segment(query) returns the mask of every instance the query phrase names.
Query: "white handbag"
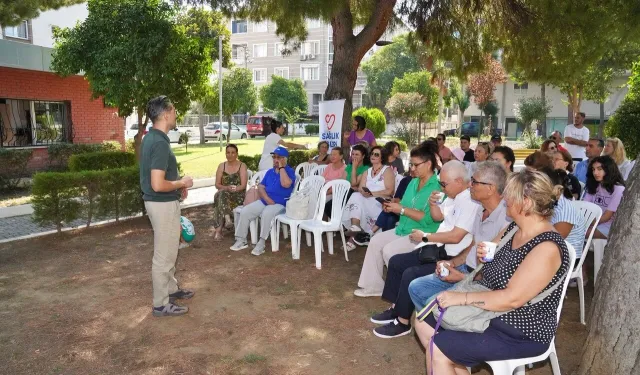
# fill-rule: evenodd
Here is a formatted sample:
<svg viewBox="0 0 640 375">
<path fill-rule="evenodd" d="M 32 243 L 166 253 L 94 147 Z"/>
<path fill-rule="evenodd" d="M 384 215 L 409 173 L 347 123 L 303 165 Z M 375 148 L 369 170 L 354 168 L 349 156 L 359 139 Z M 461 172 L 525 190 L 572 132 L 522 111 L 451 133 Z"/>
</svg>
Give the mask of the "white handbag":
<svg viewBox="0 0 640 375">
<path fill-rule="evenodd" d="M 308 212 L 311 199 L 310 194 L 308 189 L 300 190 L 292 194 L 286 204 L 286 216 L 298 220 L 304 220 L 308 218 Z"/>
</svg>

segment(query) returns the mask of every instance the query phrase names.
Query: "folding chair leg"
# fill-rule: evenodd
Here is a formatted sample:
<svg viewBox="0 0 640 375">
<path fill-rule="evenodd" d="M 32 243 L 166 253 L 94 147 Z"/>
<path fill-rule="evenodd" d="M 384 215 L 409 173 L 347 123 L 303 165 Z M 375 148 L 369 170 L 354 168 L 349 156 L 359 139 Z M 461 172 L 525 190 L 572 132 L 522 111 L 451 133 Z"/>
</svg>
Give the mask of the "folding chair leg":
<svg viewBox="0 0 640 375">
<path fill-rule="evenodd" d="M 315 230 L 313 234 L 314 236 L 314 245 L 315 253 L 316 267 L 317 269 L 321 269 L 321 263 L 322 243 L 323 243 L 322 238 L 322 232 L 315 232 Z"/>
<path fill-rule="evenodd" d="M 586 325 L 585 316 L 585 308 L 584 291 L 583 278 L 578 276 L 577 280 L 578 286 L 577 284 L 579 294 L 580 312 L 580 322 L 584 325 Z M 582 272 L 581 269 L 580 272 Z"/>
<path fill-rule="evenodd" d="M 334 251 L 334 243 L 333 245 L 334 237 L 334 233 L 330 231 L 325 233 L 327 234 L 327 241 L 329 254 L 332 255 L 333 255 Z"/>
<path fill-rule="evenodd" d="M 555 351 L 555 346 L 554 349 L 550 354 L 549 358 L 551 363 L 553 375 L 561 375 L 559 363 L 557 355 Z"/>
<path fill-rule="evenodd" d="M 346 261 L 348 262 L 349 261 L 348 257 L 348 253 L 346 245 L 346 241 L 343 228 L 341 226 L 340 230 L 341 238 Z"/>
<path fill-rule="evenodd" d="M 279 250 L 279 244 L 280 228 L 280 224 L 279 220 L 275 219 L 274 218 L 274 222 L 271 228 L 271 234 L 270 232 L 271 242 L 271 246 L 272 252 L 275 252 Z"/>
<path fill-rule="evenodd" d="M 299 231 L 295 229 L 297 228 L 291 227 L 291 238 L 292 254 L 292 258 L 295 259 L 299 259 L 299 255 L 300 251 L 299 250 L 300 242 L 298 238 L 298 233 Z"/>
</svg>

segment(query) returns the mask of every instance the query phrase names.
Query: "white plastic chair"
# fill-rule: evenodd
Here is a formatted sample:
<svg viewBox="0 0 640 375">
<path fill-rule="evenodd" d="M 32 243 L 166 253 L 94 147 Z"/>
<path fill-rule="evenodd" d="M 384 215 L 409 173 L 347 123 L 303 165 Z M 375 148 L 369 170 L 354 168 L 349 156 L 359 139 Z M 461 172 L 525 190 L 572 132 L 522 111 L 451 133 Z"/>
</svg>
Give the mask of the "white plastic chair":
<svg viewBox="0 0 640 375">
<path fill-rule="evenodd" d="M 327 167 L 327 165 L 315 165 L 310 172 L 310 175 L 314 175 L 321 176 L 323 175 L 324 171 Z"/>
<path fill-rule="evenodd" d="M 348 257 L 344 232 L 341 222 L 342 215 L 347 201 L 347 197 L 350 187 L 350 183 L 345 180 L 332 180 L 323 186 L 319 194 L 320 198 L 314 218 L 310 220 L 306 220 L 299 223 L 297 236 L 298 240 L 297 249 L 300 248 L 301 231 L 304 230 L 313 233 L 314 246 L 315 252 L 316 268 L 321 270 L 321 254 L 323 247 L 322 234 L 326 232 L 327 235 L 329 254 L 333 254 L 333 232 L 340 231 L 345 257 L 348 262 Z M 327 199 L 327 190 L 332 189 L 331 221 L 327 222 L 322 220 L 324 213 L 324 209 Z"/>
<path fill-rule="evenodd" d="M 592 203 L 583 201 L 572 201 L 573 205 L 578 209 L 584 218 L 588 227 L 593 223 L 591 230 L 588 234 L 578 265 L 574 269 L 571 275 L 571 278 L 577 278 L 577 285 L 579 293 L 580 307 L 580 320 L 582 324 L 586 324 L 585 317 L 584 289 L 583 280 L 582 267 L 588 253 L 589 248 L 598 223 L 602 215 L 602 211 L 600 207 Z"/>
<path fill-rule="evenodd" d="M 594 288 L 597 284 L 596 283 L 598 274 L 601 267 L 604 254 L 605 248 L 607 244 L 607 239 L 592 239 L 592 246 L 594 253 Z"/>
<path fill-rule="evenodd" d="M 289 226 L 291 233 L 292 255 L 293 259 L 299 259 L 300 247 L 297 237 L 298 232 L 297 229 L 298 224 L 302 221 L 312 219 L 317 211 L 317 205 L 319 202 L 319 195 L 325 181 L 324 177 L 320 176 L 311 176 L 308 178 L 304 179 L 300 186 L 300 190 L 308 189 L 310 198 L 308 216 L 304 219 L 294 219 L 289 217 L 285 214 L 281 214 L 275 217 L 271 229 L 271 239 L 272 251 L 278 251 L 280 243 L 280 232 L 281 224 L 285 224 Z M 283 233 L 285 231 L 286 225 L 283 229 Z"/>
<path fill-rule="evenodd" d="M 316 166 L 316 164 L 307 162 L 304 162 L 300 164 L 295 168 L 295 173 L 303 178 L 309 177 L 311 174 L 312 169 Z"/>
<path fill-rule="evenodd" d="M 295 175 L 296 181 L 295 179 L 294 188 L 293 192 L 298 191 L 298 190 L 303 179 L 300 175 L 300 174 L 296 172 Z"/>
<path fill-rule="evenodd" d="M 500 361 L 490 361 L 486 363 L 491 367 L 494 375 L 524 375 L 525 371 L 525 366 L 533 363 L 543 361 L 549 358 L 551 363 L 553 375 L 559 375 L 561 374 L 555 346 L 555 336 L 545 353 L 541 355 L 534 357 L 517 359 Z M 571 276 L 569 272 L 566 276 L 562 286 L 562 291 L 558 305 L 557 312 L 557 321 L 559 322 L 561 312 L 564 299 Z M 569 266 L 572 267 L 575 262 L 576 254 L 575 250 L 566 240 L 565 242 L 569 251 Z"/>
<path fill-rule="evenodd" d="M 249 229 L 252 244 L 256 244 L 258 239 L 257 240 L 258 234 L 258 218 L 250 222 Z M 263 171 L 255 172 L 252 176 L 247 185 L 247 189 L 252 186 L 259 184 L 262 179 L 267 171 L 265 170 Z M 240 212 L 244 206 L 239 206 L 234 209 L 234 227 L 236 226 L 239 220 Z"/>
</svg>

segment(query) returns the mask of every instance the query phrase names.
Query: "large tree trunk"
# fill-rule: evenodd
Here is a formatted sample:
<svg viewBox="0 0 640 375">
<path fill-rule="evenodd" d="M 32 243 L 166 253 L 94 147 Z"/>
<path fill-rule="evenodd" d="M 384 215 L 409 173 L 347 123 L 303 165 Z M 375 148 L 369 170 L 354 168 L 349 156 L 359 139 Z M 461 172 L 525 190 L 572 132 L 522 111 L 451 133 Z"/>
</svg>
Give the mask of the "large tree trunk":
<svg viewBox="0 0 640 375">
<path fill-rule="evenodd" d="M 203 117 L 207 115 L 199 115 L 199 139 L 200 137 L 199 144 L 203 145 L 204 143 L 205 145 L 205 135 L 204 131 L 205 121 L 205 117 Z"/>
<path fill-rule="evenodd" d="M 574 116 L 573 107 L 571 101 L 571 95 L 568 95 L 568 107 L 567 105 L 568 113 L 568 119 L 567 124 L 573 124 L 574 120 Z"/>
<path fill-rule="evenodd" d="M 636 163 L 629 177 L 623 200 L 618 208 L 604 256 L 603 264 L 599 271 L 594 298 L 591 304 L 589 316 L 589 333 L 583 351 L 581 363 L 577 375 L 601 375 L 608 374 L 625 375 L 638 374 L 640 367 L 640 314 L 638 310 L 640 303 L 640 253 L 637 249 L 640 237 L 640 163 Z"/>
<path fill-rule="evenodd" d="M 547 132 L 547 116 L 545 111 L 541 123 L 541 129 L 542 135 L 545 139 L 546 138 Z M 546 104 L 546 86 L 543 82 L 541 85 L 541 98 L 544 104 L 545 102 Z"/>
<path fill-rule="evenodd" d="M 357 72 L 361 59 L 385 31 L 393 12 L 396 0 L 377 0 L 373 13 L 370 18 L 368 23 L 358 35 L 354 35 L 353 30 L 354 26 L 352 12 L 347 4 L 341 9 L 336 11 L 331 20 L 333 34 L 334 56 L 331 72 L 324 97 L 325 100 L 345 99 L 344 112 L 342 122 L 342 134 L 351 128 L 353 104 L 352 99 L 357 77 Z M 347 148 L 346 140 L 343 136 L 343 148 Z"/>
</svg>

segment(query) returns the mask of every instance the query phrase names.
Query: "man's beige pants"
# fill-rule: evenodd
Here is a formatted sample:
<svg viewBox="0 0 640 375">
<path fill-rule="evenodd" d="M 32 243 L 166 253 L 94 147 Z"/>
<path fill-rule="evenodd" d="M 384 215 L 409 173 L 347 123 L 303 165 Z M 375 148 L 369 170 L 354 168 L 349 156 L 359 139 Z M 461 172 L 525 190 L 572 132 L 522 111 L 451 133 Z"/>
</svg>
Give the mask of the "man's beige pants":
<svg viewBox="0 0 640 375">
<path fill-rule="evenodd" d="M 178 252 L 181 231 L 180 226 L 180 203 L 178 200 L 169 202 L 159 202 L 145 201 L 145 207 L 154 232 L 154 255 L 152 261 L 153 305 L 153 307 L 159 307 L 169 304 L 169 294 L 178 291 L 177 281 L 175 277 L 175 268 Z"/>
<path fill-rule="evenodd" d="M 409 236 L 399 236 L 395 234 L 395 228 L 390 230 L 378 233 L 373 236 L 367 248 L 360 277 L 358 283 L 359 287 L 371 292 L 377 292 L 382 293 L 385 283 L 383 276 L 384 266 L 389 264 L 389 259 L 396 254 L 400 254 L 407 253 L 413 250 L 416 244 L 410 241 Z"/>
</svg>

